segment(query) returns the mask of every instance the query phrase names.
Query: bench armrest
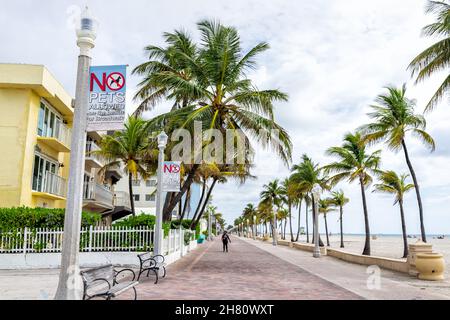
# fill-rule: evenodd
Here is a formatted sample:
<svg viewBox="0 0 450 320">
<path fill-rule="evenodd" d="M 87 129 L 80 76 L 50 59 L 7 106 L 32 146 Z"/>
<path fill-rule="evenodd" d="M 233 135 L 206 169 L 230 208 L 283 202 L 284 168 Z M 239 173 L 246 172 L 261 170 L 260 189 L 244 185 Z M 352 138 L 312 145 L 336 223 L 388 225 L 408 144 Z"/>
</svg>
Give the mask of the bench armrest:
<svg viewBox="0 0 450 320">
<path fill-rule="evenodd" d="M 131 281 L 134 281 L 135 279 L 135 273 L 132 269 L 128 268 L 124 268 L 126 269 L 123 269 L 119 271 L 114 271 L 116 272 L 114 276 L 114 284 L 120 283 L 117 281 L 117 277 L 120 273 L 125 272 L 131 272 L 133 276 Z"/>
<path fill-rule="evenodd" d="M 85 285 L 84 291 L 84 295 L 83 300 L 85 300 L 86 296 L 89 300 L 90 299 L 97 296 L 102 296 L 111 289 L 111 285 L 109 281 L 107 279 L 103 278 L 99 278 L 90 282 L 89 285 Z M 107 282 L 105 283 L 108 285 L 108 289 L 105 291 L 94 293 L 93 295 L 89 295 L 88 292 L 89 289 L 92 288 L 92 285 L 99 281 Z"/>
</svg>

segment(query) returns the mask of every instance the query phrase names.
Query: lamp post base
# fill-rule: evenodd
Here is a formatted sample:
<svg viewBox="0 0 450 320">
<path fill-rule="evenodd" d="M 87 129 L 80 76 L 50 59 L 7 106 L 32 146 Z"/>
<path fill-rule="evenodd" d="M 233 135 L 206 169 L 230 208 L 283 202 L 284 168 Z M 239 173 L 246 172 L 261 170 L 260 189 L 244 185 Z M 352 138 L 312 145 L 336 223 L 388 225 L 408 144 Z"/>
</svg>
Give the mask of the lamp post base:
<svg viewBox="0 0 450 320">
<path fill-rule="evenodd" d="M 314 258 L 319 258 L 321 256 L 320 251 L 320 249 L 318 248 L 314 248 L 313 255 Z"/>
</svg>

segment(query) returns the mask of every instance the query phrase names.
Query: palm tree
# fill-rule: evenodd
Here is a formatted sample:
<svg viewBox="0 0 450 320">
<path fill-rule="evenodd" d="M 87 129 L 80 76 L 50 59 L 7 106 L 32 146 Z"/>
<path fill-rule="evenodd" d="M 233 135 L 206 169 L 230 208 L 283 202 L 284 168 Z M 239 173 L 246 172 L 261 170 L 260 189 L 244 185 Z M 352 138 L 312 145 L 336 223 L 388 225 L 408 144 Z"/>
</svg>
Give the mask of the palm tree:
<svg viewBox="0 0 450 320">
<path fill-rule="evenodd" d="M 381 184 L 374 184 L 375 191 L 393 194 L 395 197 L 394 205 L 398 203 L 399 204 L 401 220 L 402 228 L 403 239 L 404 249 L 403 258 L 406 258 L 408 255 L 408 251 L 407 236 L 405 220 L 404 213 L 403 202 L 404 194 L 413 188 L 415 185 L 406 183 L 406 179 L 407 179 L 409 175 L 403 174 L 399 176 L 393 171 L 384 171 L 380 176 Z"/>
<path fill-rule="evenodd" d="M 247 52 L 243 52 L 238 32 L 235 28 L 222 25 L 218 22 L 204 20 L 197 24 L 201 39 L 200 44 L 193 46 L 188 36 L 181 36 L 181 31 L 168 35 L 165 42 L 169 45 L 165 48 L 150 47 L 149 60 L 136 68 L 136 72 L 144 75 L 144 80 L 140 83 L 138 98 L 144 102 L 137 109 L 138 113 L 162 97 L 175 100 L 179 108 L 153 118 L 151 124 L 158 126 L 170 124 L 175 127 L 193 130 L 195 121 L 201 121 L 203 128 L 217 129 L 224 133 L 228 129 L 245 134 L 244 138 L 236 133 L 236 137 L 250 150 L 250 137 L 263 146 L 272 148 L 286 163 L 290 162 L 292 146 L 288 133 L 274 120 L 274 103 L 288 100 L 287 95 L 279 90 L 260 90 L 256 88 L 246 74 L 248 70 L 256 67 L 255 57 L 269 48 L 268 43 L 261 42 Z M 164 208 L 164 212 L 171 212 L 192 182 L 194 171 L 198 169 L 198 164 L 194 164 L 178 194 L 170 200 Z M 176 61 L 176 67 L 171 61 Z"/>
<path fill-rule="evenodd" d="M 329 180 L 332 186 L 345 179 L 351 182 L 358 180 L 360 185 L 363 207 L 365 227 L 365 243 L 362 255 L 370 255 L 370 230 L 368 212 L 366 200 L 365 188 L 370 185 L 373 180 L 370 174 L 374 173 L 378 173 L 378 169 L 380 161 L 380 150 L 374 152 L 369 154 L 366 149 L 366 145 L 360 133 L 353 134 L 349 133 L 344 136 L 344 144 L 340 147 L 332 147 L 327 150 L 327 154 L 338 158 L 338 161 L 334 162 L 323 167 L 324 170 L 329 173 L 336 173 Z"/>
<path fill-rule="evenodd" d="M 290 178 L 295 183 L 298 190 L 300 192 L 311 195 L 312 190 L 315 184 L 318 184 L 321 188 L 325 190 L 330 189 L 326 181 L 327 180 L 318 164 L 315 164 L 306 154 L 302 155 L 302 160 L 300 164 L 293 166 L 291 171 L 293 172 Z M 312 207 L 313 219 L 318 214 L 315 209 L 315 201 L 314 197 L 310 197 L 312 198 Z M 319 234 L 319 242 L 320 246 L 323 246 L 323 243 Z"/>
<path fill-rule="evenodd" d="M 333 196 L 329 199 L 333 205 L 339 207 L 339 211 L 340 213 L 339 217 L 340 225 L 340 247 L 344 249 L 343 232 L 343 206 L 349 202 L 349 199 L 345 197 L 344 192 L 341 190 L 337 191 L 333 191 L 331 195 Z"/>
<path fill-rule="evenodd" d="M 282 189 L 279 184 L 279 180 L 276 179 L 266 184 L 263 185 L 263 190 L 260 194 L 260 199 L 261 197 L 262 202 L 266 203 L 270 209 L 271 213 L 273 217 L 272 228 L 273 240 L 273 244 L 276 245 L 278 235 L 277 230 L 277 213 L 281 205 L 282 198 Z"/>
<path fill-rule="evenodd" d="M 438 41 L 426 49 L 413 59 L 408 68 L 411 72 L 413 77 L 417 75 L 416 79 L 416 83 L 422 81 L 443 70 L 447 70 L 450 60 L 450 5 L 445 1 L 428 1 L 426 9 L 426 13 L 431 13 L 436 15 L 436 21 L 424 27 L 422 31 L 423 35 L 431 37 L 441 37 Z M 450 75 L 448 75 L 427 104 L 425 110 L 432 110 L 446 93 L 450 87 Z"/>
<path fill-rule="evenodd" d="M 332 204 L 329 200 L 330 199 L 320 199 L 319 202 L 318 208 L 319 213 L 323 214 L 324 218 L 326 235 L 327 244 L 328 248 L 330 245 L 328 228 L 327 221 L 327 214 L 330 212 L 334 211 L 335 209 L 331 207 L 331 203 Z"/>
<path fill-rule="evenodd" d="M 107 160 L 106 164 L 101 170 L 103 171 L 112 166 L 122 165 L 125 171 L 128 175 L 128 180 L 129 192 L 132 214 L 135 215 L 135 210 L 132 183 L 133 177 L 137 180 L 139 176 L 144 179 L 149 178 L 156 171 L 157 161 L 157 156 L 158 152 L 154 140 L 150 139 L 148 132 L 148 123 L 140 118 L 133 117 L 129 117 L 125 124 L 125 129 L 122 131 L 117 131 L 112 135 L 104 135 L 99 144 L 100 150 L 95 152 Z"/>
<path fill-rule="evenodd" d="M 280 221 L 280 228 L 283 241 L 284 240 L 286 239 L 286 234 L 287 218 L 289 217 L 289 213 L 287 209 L 283 207 L 279 209 L 277 213 L 277 220 Z"/>
<path fill-rule="evenodd" d="M 298 198 L 298 192 L 296 188 L 296 184 L 292 182 L 292 180 L 288 178 L 287 178 L 283 180 L 282 185 L 282 193 L 283 199 L 287 205 L 288 207 L 288 214 L 290 225 L 290 230 L 291 242 L 294 242 L 294 239 L 292 227 L 292 205 L 299 202 Z M 300 209 L 299 210 L 299 222 L 300 220 Z M 300 228 L 300 222 L 298 227 Z M 300 204 L 299 207 L 300 208 Z"/>
<path fill-rule="evenodd" d="M 375 122 L 363 126 L 359 129 L 365 135 L 364 139 L 370 143 L 375 143 L 379 141 L 385 141 L 390 149 L 397 151 L 403 149 L 404 155 L 411 175 L 414 183 L 419 210 L 422 241 L 426 242 L 426 236 L 424 224 L 423 210 L 422 201 L 416 174 L 410 159 L 405 139 L 407 134 L 410 133 L 421 140 L 421 142 L 433 152 L 435 148 L 435 143 L 432 137 L 425 131 L 426 127 L 426 123 L 425 119 L 422 115 L 414 114 L 414 101 L 410 100 L 405 96 L 407 86 L 403 85 L 402 88 L 388 87 L 388 93 L 379 95 L 375 101 L 379 104 L 372 106 L 373 112 L 367 115 Z"/>
</svg>

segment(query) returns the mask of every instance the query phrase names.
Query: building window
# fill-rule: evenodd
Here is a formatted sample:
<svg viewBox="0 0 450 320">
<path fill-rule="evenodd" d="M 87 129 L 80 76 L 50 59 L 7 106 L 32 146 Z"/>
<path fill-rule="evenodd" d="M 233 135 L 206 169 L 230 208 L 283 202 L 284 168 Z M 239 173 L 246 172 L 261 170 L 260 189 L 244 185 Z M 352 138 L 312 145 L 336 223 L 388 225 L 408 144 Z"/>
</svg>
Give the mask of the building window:
<svg viewBox="0 0 450 320">
<path fill-rule="evenodd" d="M 146 201 L 150 201 L 151 202 L 155 201 L 156 197 L 155 199 L 155 194 L 146 194 Z"/>
<path fill-rule="evenodd" d="M 61 115 L 56 112 L 45 103 L 41 101 L 38 118 L 38 123 L 37 134 L 42 137 L 54 137 L 58 138 L 60 135 L 61 128 L 63 121 Z"/>
<path fill-rule="evenodd" d="M 154 179 L 150 179 L 152 180 L 147 180 L 146 182 L 146 186 L 149 187 L 155 187 L 156 185 L 156 180 Z"/>
<path fill-rule="evenodd" d="M 56 175 L 58 170 L 59 166 L 58 162 L 45 157 L 40 154 L 36 153 L 34 159 L 33 170 L 32 189 L 33 191 L 44 192 L 46 184 L 46 180 L 48 176 L 47 173 L 49 172 L 52 174 Z"/>
<path fill-rule="evenodd" d="M 141 195 L 137 194 L 132 195 L 134 196 L 134 201 L 140 201 L 140 196 Z"/>
<path fill-rule="evenodd" d="M 132 183 L 133 186 L 140 186 L 140 180 L 133 180 Z"/>
</svg>

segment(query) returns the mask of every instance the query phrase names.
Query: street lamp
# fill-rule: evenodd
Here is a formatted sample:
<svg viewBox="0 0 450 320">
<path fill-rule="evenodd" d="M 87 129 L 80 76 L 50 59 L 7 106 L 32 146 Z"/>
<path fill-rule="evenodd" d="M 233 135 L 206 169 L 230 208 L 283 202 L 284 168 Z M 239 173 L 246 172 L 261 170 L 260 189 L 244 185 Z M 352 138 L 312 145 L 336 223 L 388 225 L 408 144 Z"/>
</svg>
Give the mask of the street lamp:
<svg viewBox="0 0 450 320">
<path fill-rule="evenodd" d="M 249 236 L 250 232 L 249 221 L 249 219 L 246 219 L 247 225 L 247 238 L 251 237 Z"/>
<path fill-rule="evenodd" d="M 256 215 L 253 215 L 253 240 L 256 240 Z"/>
<path fill-rule="evenodd" d="M 208 212 L 208 241 L 211 241 L 212 239 L 212 212 L 210 209 Z"/>
<path fill-rule="evenodd" d="M 85 166 L 86 124 L 88 103 L 89 87 L 89 71 L 91 63 L 91 50 L 95 45 L 97 22 L 91 15 L 87 6 L 81 15 L 80 24 L 76 30 L 77 40 L 77 45 L 80 50 L 78 58 L 78 63 L 74 112 L 71 145 L 70 168 L 65 212 L 60 274 L 55 299 L 60 300 L 81 300 L 83 288 L 79 265 L 79 254 L 80 232 L 82 204 L 83 199 L 82 194 Z"/>
<path fill-rule="evenodd" d="M 155 228 L 154 243 L 154 255 L 161 255 L 162 253 L 163 230 L 162 229 L 163 201 L 162 177 L 164 158 L 164 151 L 168 141 L 168 137 L 163 130 L 157 137 L 158 146 L 159 150 L 158 160 L 157 177 L 157 187 L 156 210 Z"/>
<path fill-rule="evenodd" d="M 313 187 L 312 192 L 313 198 L 313 202 L 314 208 L 313 206 L 314 214 L 314 245 L 313 257 L 318 258 L 320 257 L 319 239 L 319 235 L 318 208 L 318 202 L 320 197 L 321 189 L 319 185 L 316 183 Z"/>
<path fill-rule="evenodd" d="M 276 212 L 274 212 L 273 223 L 272 233 L 272 237 L 273 241 L 272 242 L 273 246 L 277 246 L 278 235 L 277 228 L 277 221 Z"/>
</svg>

